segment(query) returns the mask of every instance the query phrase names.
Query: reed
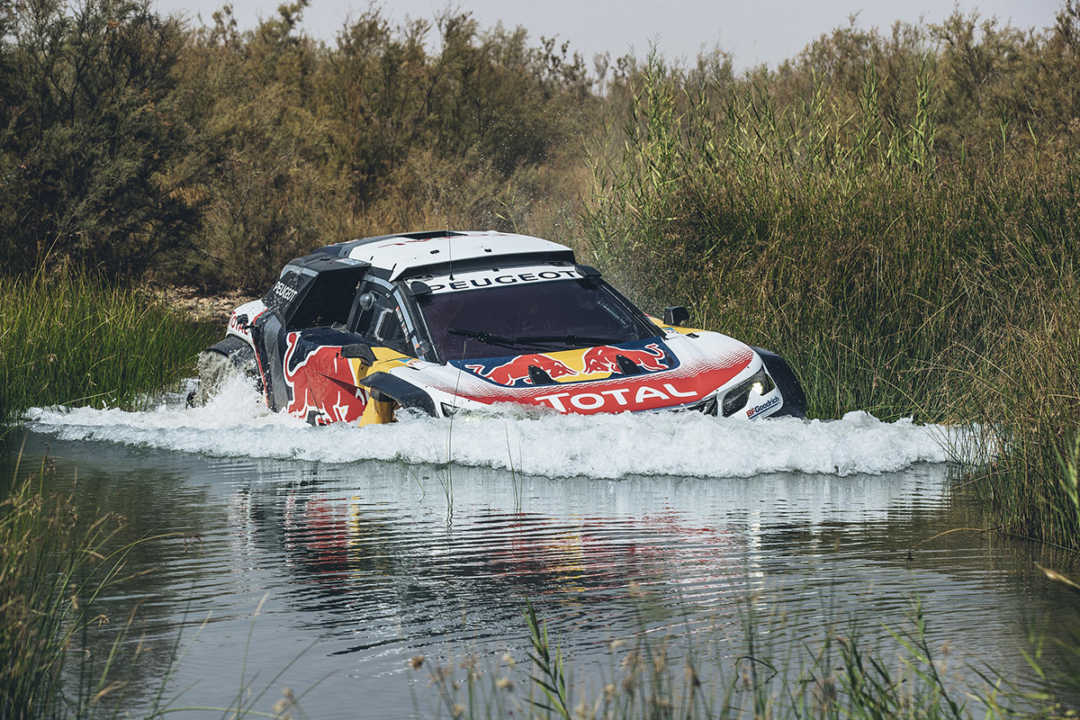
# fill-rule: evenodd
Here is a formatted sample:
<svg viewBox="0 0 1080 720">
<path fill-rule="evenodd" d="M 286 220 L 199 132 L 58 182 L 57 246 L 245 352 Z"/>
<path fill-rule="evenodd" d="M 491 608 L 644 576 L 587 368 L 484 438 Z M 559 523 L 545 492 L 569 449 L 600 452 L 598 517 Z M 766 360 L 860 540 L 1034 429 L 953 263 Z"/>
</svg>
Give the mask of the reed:
<svg viewBox="0 0 1080 720">
<path fill-rule="evenodd" d="M 104 590 L 124 581 L 125 559 L 133 546 L 116 541 L 123 521 L 110 513 L 88 519 L 79 517 L 74 500 L 70 495 L 46 493 L 43 488 L 51 465 L 45 460 L 37 472 L 21 476 L 17 462 L 9 491 L 0 504 L 0 635 L 0 656 L 6 658 L 0 667 L 0 717 L 19 719 L 90 716 L 101 699 L 118 689 L 110 673 L 126 634 L 120 631 L 101 658 L 91 652 L 77 653 L 94 627 L 109 623 L 109 618 L 101 613 L 98 600 Z"/>
<path fill-rule="evenodd" d="M 149 392 L 157 391 L 192 370 L 196 354 L 219 334 L 221 329 L 194 325 L 180 314 L 133 289 L 113 287 L 84 273 L 46 278 L 40 273 L 30 277 L 0 278 L 0 412 L 0 420 L 12 421 L 28 407 L 55 405 L 138 405 Z"/>
<path fill-rule="evenodd" d="M 643 626 L 631 642 L 613 641 L 610 647 L 610 666 L 598 683 L 573 685 L 546 626 L 529 604 L 525 616 L 531 639 L 530 664 L 520 666 L 507 656 L 499 666 L 486 671 L 472 658 L 461 663 L 466 679 L 452 666 L 437 666 L 429 672 L 438 696 L 438 706 L 428 715 L 470 719 L 518 716 L 544 718 L 581 718 L 589 720 L 731 718 L 791 719 L 892 718 L 965 720 L 978 717 L 1072 717 L 1048 688 L 1021 687 L 987 669 L 950 666 L 948 643 L 935 647 L 928 638 L 927 620 L 918 601 L 913 602 L 906 626 L 892 630 L 890 644 L 870 643 L 861 638 L 857 623 L 831 623 L 823 637 L 813 644 L 790 634 L 788 617 L 763 617 L 753 610 L 753 599 L 747 599 L 740 632 L 729 637 L 721 629 L 660 637 Z M 1036 675 L 1043 672 L 1038 650 L 1028 656 Z"/>
<path fill-rule="evenodd" d="M 833 417 L 860 408 L 887 420 L 911 415 L 923 422 L 976 423 L 985 431 L 982 444 L 967 454 L 978 465 L 965 488 L 977 494 L 991 526 L 1071 547 L 1080 547 L 1080 521 L 1069 467 L 1075 467 L 1080 408 L 1080 321 L 1075 304 L 1079 296 L 1080 148 L 1004 132 L 987 147 L 964 146 L 951 153 L 935 145 L 937 116 L 944 112 L 928 62 L 913 65 L 905 81 L 914 89 L 907 103 L 884 113 L 873 64 L 867 61 L 856 101 L 837 83 L 811 76 L 801 94 L 791 95 L 780 72 L 730 82 L 673 69 L 654 56 L 630 85 L 620 150 L 599 144 L 592 153 L 595 189 L 586 214 L 586 253 L 619 276 L 645 305 L 690 304 L 697 323 L 783 353 L 802 378 L 812 416 Z"/>
<path fill-rule="evenodd" d="M 571 718 L 567 700 L 567 684 L 562 656 L 558 648 L 553 648 L 546 628 L 540 622 L 531 603 L 527 603 L 525 618 L 530 634 L 532 650 L 529 656 L 535 668 L 535 673 L 531 678 L 533 685 L 539 688 L 543 696 L 542 700 L 529 699 L 529 704 L 537 709 L 546 711 L 549 715 L 554 714 L 566 720 Z"/>
</svg>

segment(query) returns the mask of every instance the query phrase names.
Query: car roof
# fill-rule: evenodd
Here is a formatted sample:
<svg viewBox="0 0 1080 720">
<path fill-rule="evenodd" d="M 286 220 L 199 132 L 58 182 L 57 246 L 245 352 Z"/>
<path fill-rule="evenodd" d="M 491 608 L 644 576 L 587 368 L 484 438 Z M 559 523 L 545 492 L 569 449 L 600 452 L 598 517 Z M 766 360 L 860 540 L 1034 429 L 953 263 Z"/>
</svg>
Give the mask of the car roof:
<svg viewBox="0 0 1080 720">
<path fill-rule="evenodd" d="M 421 268 L 431 269 L 435 266 L 449 266 L 461 262 L 499 258 L 501 262 L 522 260 L 575 262 L 573 252 L 569 247 L 543 239 L 525 235 L 492 231 L 461 231 L 439 230 L 379 236 L 354 240 L 329 246 L 315 252 L 362 261 L 387 273 L 391 281 Z"/>
</svg>

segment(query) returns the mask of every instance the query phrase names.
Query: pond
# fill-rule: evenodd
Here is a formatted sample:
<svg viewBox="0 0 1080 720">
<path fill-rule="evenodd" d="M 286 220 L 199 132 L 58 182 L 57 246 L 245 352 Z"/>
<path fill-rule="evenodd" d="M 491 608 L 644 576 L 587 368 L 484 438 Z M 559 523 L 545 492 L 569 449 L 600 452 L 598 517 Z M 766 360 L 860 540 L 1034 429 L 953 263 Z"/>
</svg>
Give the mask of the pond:
<svg viewBox="0 0 1080 720">
<path fill-rule="evenodd" d="M 22 466 L 31 467 L 45 454 L 58 465 L 49 481 L 61 489 L 74 487 L 82 513 L 111 509 L 127 517 L 131 538 L 165 535 L 137 546 L 128 570 L 147 573 L 104 600 L 114 627 L 135 611 L 125 642 L 140 654 L 120 671 L 129 684 L 113 700 L 132 713 L 148 706 L 164 684 L 173 707 L 227 707 L 245 692 L 259 710 L 269 710 L 287 686 L 300 696 L 305 714 L 320 718 L 425 716 L 439 704 L 428 670 L 469 657 L 495 673 L 512 660 L 526 665 L 529 634 L 522 612 L 530 601 L 572 669 L 575 687 L 596 694 L 626 649 L 613 649 L 612 640 L 668 637 L 675 656 L 706 646 L 722 665 L 744 654 L 746 619 L 753 617 L 778 658 L 819 642 L 830 627 L 857 628 L 863 640 L 894 657 L 891 632 L 907 627 L 916 604 L 926 613 L 930 646 L 947 657 L 950 682 L 963 689 L 986 667 L 1023 684 L 1034 677 L 1022 656 L 1032 634 L 1080 629 L 1080 608 L 1075 593 L 1046 579 L 1034 563 L 1053 564 L 1046 548 L 973 531 L 938 534 L 972 522 L 952 499 L 944 445 L 964 442 L 963 432 L 902 422 L 887 424 L 859 412 L 831 422 L 785 419 L 745 424 L 693 413 L 580 417 L 532 414 L 405 419 L 391 426 L 313 428 L 263 409 L 254 390 L 233 384 L 204 408 L 187 408 L 175 400 L 146 411 L 44 409 L 31 411 Z M 1048 666 L 1064 667 L 1065 658 L 1049 647 Z M 24 437 L 8 437 L 9 457 Z M 423 656 L 423 669 L 410 669 L 410 659 Z"/>
</svg>

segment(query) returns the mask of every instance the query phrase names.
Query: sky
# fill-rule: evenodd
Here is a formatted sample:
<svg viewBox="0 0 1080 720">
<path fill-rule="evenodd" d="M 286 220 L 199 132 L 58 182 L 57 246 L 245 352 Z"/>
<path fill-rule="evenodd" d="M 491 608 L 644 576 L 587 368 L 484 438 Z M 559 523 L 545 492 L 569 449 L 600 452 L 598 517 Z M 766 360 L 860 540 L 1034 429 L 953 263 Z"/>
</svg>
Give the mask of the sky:
<svg viewBox="0 0 1080 720">
<path fill-rule="evenodd" d="M 910 0 L 904 3 L 893 0 L 758 0 L 752 3 L 733 0 L 657 0 L 651 3 L 634 0 L 459 0 L 451 4 L 444 0 L 387 0 L 378 4 L 387 18 L 400 22 L 407 17 L 433 20 L 437 13 L 451 7 L 471 12 L 483 28 L 502 22 L 505 27 L 524 26 L 536 43 L 541 36 L 556 37 L 583 55 L 590 66 L 593 55 L 608 52 L 614 57 L 630 52 L 643 57 L 654 44 L 667 59 L 692 61 L 700 51 L 716 48 L 733 53 L 737 70 L 766 63 L 771 67 L 795 55 L 812 40 L 838 26 L 847 26 L 849 16 L 857 13 L 856 25 L 863 28 L 877 27 L 887 31 L 895 20 L 941 22 L 955 7 L 966 13 L 977 10 L 981 17 L 994 17 L 1022 28 L 1050 26 L 1064 0 L 941 0 Z M 331 42 L 350 15 L 355 16 L 369 7 L 368 0 L 313 0 L 305 14 L 303 26 L 312 36 Z M 160 13 L 179 13 L 196 22 L 200 16 L 207 22 L 225 0 L 154 0 Z M 274 15 L 280 0 L 232 0 L 234 13 L 243 30 L 251 27 L 260 19 Z"/>
</svg>

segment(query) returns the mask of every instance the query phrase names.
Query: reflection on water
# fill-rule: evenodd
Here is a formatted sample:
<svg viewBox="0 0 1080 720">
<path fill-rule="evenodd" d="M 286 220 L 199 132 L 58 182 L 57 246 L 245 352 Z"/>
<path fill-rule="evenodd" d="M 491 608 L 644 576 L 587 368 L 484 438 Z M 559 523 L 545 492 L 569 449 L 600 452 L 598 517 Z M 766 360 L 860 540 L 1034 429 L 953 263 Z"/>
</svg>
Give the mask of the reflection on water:
<svg viewBox="0 0 1080 720">
<path fill-rule="evenodd" d="M 179 533 L 138 546 L 130 569 L 155 571 L 107 601 L 117 617 L 139 604 L 139 631 L 153 661 L 135 680 L 147 695 L 155 690 L 179 630 L 181 655 L 169 687 L 188 689 L 176 705 L 227 705 L 238 691 L 244 659 L 258 689 L 293 660 L 300 658 L 266 697 L 266 710 L 285 684 L 298 690 L 318 685 L 301 703 L 312 717 L 355 717 L 359 700 L 367 717 L 410 715 L 410 683 L 421 697 L 431 689 L 406 668 L 412 655 L 448 660 L 470 653 L 494 659 L 506 652 L 522 660 L 528 634 L 521 616 L 525 600 L 531 598 L 582 682 L 606 661 L 608 641 L 646 629 L 685 638 L 696 633 L 737 636 L 748 597 L 756 614 L 785 615 L 791 636 L 813 643 L 827 620 L 858 616 L 869 640 L 886 640 L 888 627 L 901 627 L 916 595 L 928 613 L 933 644 L 948 639 L 954 663 L 984 662 L 1014 677 L 1027 672 L 1020 656 L 1028 624 L 1080 627 L 1075 599 L 1031 571 L 1041 549 L 965 532 L 923 542 L 951 525 L 942 508 L 948 486 L 944 464 L 918 464 L 900 473 L 845 476 L 784 473 L 742 478 L 633 477 L 618 479 L 529 477 L 502 470 L 362 461 L 335 465 L 293 460 L 221 459 L 100 442 L 68 441 L 31 433 L 26 444 L 30 458 L 48 452 L 58 462 L 57 484 L 65 484 L 77 467 L 79 504 L 121 512 L 131 520 L 130 536 Z"/>
</svg>

